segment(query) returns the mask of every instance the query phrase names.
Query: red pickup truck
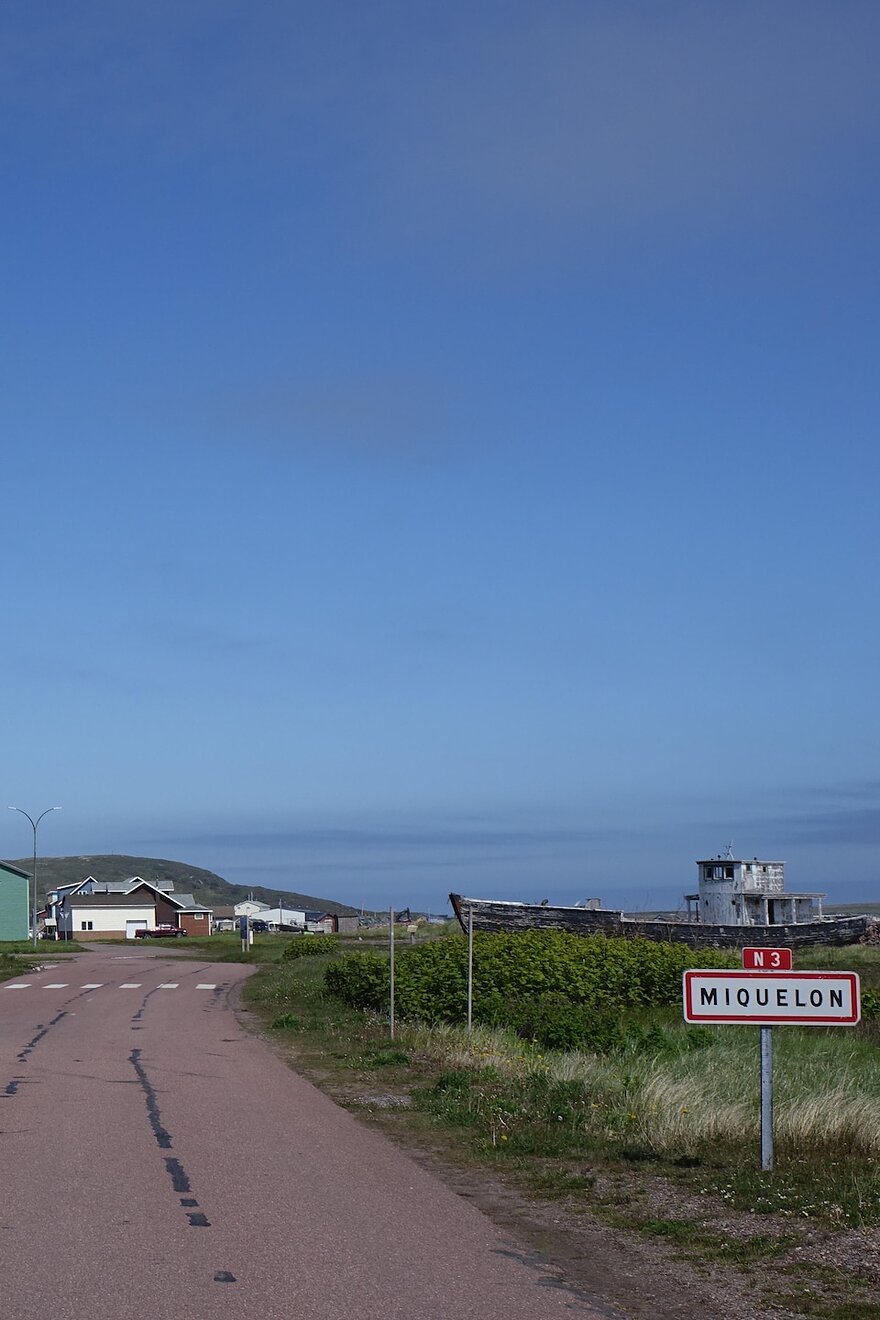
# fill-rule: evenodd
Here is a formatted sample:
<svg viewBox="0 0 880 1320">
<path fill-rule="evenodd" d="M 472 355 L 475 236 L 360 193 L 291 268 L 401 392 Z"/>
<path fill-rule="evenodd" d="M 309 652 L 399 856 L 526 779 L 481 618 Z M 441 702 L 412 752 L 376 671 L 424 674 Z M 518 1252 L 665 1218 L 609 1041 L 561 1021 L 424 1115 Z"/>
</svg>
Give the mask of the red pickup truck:
<svg viewBox="0 0 880 1320">
<path fill-rule="evenodd" d="M 169 925 L 159 925 L 154 928 L 138 928 L 135 932 L 135 938 L 171 938 L 185 936 L 187 935 L 187 930 L 181 928 Z"/>
</svg>

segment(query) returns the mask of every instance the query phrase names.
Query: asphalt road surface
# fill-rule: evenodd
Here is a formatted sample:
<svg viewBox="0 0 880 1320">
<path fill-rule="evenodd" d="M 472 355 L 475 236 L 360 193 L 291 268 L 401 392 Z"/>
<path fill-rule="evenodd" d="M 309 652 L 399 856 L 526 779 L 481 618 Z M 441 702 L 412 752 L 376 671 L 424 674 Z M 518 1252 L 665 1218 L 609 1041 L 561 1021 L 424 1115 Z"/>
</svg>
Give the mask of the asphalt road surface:
<svg viewBox="0 0 880 1320">
<path fill-rule="evenodd" d="M 475 1208 L 288 1068 L 265 1044 L 239 1026 L 228 999 L 247 968 L 180 959 L 156 949 L 114 946 L 68 959 L 0 986 L 0 1260 L 0 1317 L 9 1320 L 207 1320 L 227 1314 L 237 1320 L 336 1320 L 530 1320 L 606 1316 L 505 1235 Z"/>
</svg>

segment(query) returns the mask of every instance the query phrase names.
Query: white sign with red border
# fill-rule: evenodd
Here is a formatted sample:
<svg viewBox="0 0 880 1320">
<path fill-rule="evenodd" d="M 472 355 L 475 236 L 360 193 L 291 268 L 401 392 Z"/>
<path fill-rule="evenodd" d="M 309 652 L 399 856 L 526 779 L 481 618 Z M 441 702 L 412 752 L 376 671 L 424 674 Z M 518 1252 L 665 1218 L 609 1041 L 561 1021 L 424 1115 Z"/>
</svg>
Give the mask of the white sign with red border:
<svg viewBox="0 0 880 1320">
<path fill-rule="evenodd" d="M 742 967 L 747 970 L 786 971 L 792 970 L 793 965 L 792 952 L 789 948 L 747 946 L 742 949 Z"/>
<path fill-rule="evenodd" d="M 860 1018 L 859 975 L 849 972 L 769 972 L 710 969 L 684 971 L 683 978 L 684 1021 L 695 1024 L 819 1025 L 856 1025 Z"/>
</svg>

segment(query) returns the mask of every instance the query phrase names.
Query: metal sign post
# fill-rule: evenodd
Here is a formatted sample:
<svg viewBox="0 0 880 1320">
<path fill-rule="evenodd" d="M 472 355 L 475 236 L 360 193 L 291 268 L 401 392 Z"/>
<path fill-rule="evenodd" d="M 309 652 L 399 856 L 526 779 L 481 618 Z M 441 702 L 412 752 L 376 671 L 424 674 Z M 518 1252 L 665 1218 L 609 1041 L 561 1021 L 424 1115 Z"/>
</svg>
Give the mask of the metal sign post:
<svg viewBox="0 0 880 1320">
<path fill-rule="evenodd" d="M 772 1026 L 761 1026 L 760 1031 L 760 1094 L 761 1116 L 761 1171 L 772 1171 L 774 1159 L 773 1140 L 773 1071 Z"/>
<path fill-rule="evenodd" d="M 390 966 L 390 1036 L 393 1040 L 395 1036 L 395 951 L 394 928 L 394 910 L 392 906 L 389 910 L 389 944 Z"/>
<path fill-rule="evenodd" d="M 467 1030 L 469 1034 L 472 1030 L 473 992 L 473 917 L 472 908 L 469 904 L 468 909 L 467 932 L 468 944 L 467 987 Z"/>
<path fill-rule="evenodd" d="M 857 974 L 850 972 L 808 972 L 791 970 L 791 950 L 747 947 L 743 951 L 744 970 L 692 969 L 683 973 L 683 1009 L 685 1022 L 696 1024 L 724 1024 L 757 1025 L 760 1029 L 760 1150 L 762 1171 L 772 1171 L 774 1164 L 773 1127 L 773 1025 L 826 1026 L 856 1025 L 860 1019 L 860 982 Z"/>
</svg>

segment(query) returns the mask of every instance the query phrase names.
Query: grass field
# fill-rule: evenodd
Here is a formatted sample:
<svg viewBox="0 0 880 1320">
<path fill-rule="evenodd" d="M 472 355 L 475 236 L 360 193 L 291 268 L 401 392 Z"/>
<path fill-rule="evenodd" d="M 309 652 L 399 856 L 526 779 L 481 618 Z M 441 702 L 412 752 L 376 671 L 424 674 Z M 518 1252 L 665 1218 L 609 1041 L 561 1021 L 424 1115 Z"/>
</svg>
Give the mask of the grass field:
<svg viewBox="0 0 880 1320">
<path fill-rule="evenodd" d="M 244 989 L 245 998 L 291 1054 L 296 1066 L 335 1096 L 421 1148 L 441 1149 L 446 1160 L 500 1171 L 540 1199 L 563 1200 L 568 1215 L 582 1208 L 617 1227 L 657 1239 L 699 1269 L 726 1267 L 758 1275 L 765 1300 L 816 1320 L 863 1320 L 880 1314 L 877 1281 L 847 1267 L 819 1269 L 810 1263 L 809 1234 L 871 1231 L 880 1221 L 880 1069 L 876 1066 L 880 1032 L 875 1022 L 837 1029 L 780 1028 L 774 1032 L 776 1107 L 776 1168 L 770 1175 L 759 1170 L 759 1032 L 753 1027 L 686 1028 L 677 1009 L 645 1010 L 625 1047 L 604 1055 L 546 1050 L 501 1029 L 398 1024 L 392 1041 L 386 1016 L 352 1010 L 327 993 L 324 983 L 327 955 L 266 966 Z M 880 986 L 880 949 L 862 948 L 797 956 L 796 964 L 860 971 L 864 987 Z M 740 1225 L 719 1233 L 715 1224 Z"/>
</svg>

